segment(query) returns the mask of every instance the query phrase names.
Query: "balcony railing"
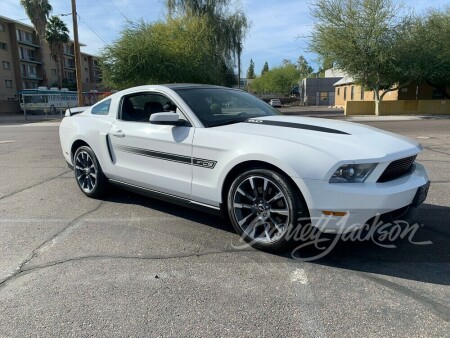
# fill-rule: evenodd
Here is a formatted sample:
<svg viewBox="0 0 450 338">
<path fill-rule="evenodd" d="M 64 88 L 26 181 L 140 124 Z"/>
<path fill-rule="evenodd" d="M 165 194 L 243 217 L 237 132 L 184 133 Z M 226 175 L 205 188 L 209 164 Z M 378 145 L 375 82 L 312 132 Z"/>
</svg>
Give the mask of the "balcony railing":
<svg viewBox="0 0 450 338">
<path fill-rule="evenodd" d="M 28 62 L 38 64 L 40 64 L 43 63 L 36 58 L 34 57 L 29 57 L 23 58 L 25 57 L 20 57 L 20 61 Z"/>
<path fill-rule="evenodd" d="M 40 48 L 40 45 L 36 43 L 32 40 L 29 40 L 19 39 L 16 41 L 20 44 L 22 44 L 34 47 L 36 48 Z"/>
</svg>

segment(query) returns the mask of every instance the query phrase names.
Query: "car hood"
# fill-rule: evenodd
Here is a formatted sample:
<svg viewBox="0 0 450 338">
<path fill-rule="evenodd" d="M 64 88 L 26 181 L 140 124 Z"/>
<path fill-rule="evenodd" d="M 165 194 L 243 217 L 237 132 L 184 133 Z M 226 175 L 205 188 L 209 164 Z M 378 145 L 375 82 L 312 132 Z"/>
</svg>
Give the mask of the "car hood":
<svg viewBox="0 0 450 338">
<path fill-rule="evenodd" d="M 245 122 L 222 126 L 214 128 L 224 131 L 262 136 L 265 143 L 270 138 L 275 138 L 297 143 L 326 153 L 340 160 L 352 160 L 356 163 L 367 160 L 380 161 L 389 161 L 418 154 L 422 149 L 421 145 L 415 141 L 402 136 L 360 124 L 328 119 L 294 116 L 270 116 L 250 119 Z"/>
</svg>

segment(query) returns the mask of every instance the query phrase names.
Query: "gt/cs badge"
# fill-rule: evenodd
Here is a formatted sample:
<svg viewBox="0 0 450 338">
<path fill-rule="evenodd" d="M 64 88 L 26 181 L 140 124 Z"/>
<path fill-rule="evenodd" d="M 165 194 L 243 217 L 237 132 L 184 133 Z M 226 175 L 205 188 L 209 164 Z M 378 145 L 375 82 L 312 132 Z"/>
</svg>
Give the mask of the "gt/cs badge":
<svg viewBox="0 0 450 338">
<path fill-rule="evenodd" d="M 213 169 L 215 166 L 217 162 L 215 161 L 208 160 L 195 158 L 193 160 L 193 164 L 194 166 L 198 166 L 206 168 Z"/>
</svg>

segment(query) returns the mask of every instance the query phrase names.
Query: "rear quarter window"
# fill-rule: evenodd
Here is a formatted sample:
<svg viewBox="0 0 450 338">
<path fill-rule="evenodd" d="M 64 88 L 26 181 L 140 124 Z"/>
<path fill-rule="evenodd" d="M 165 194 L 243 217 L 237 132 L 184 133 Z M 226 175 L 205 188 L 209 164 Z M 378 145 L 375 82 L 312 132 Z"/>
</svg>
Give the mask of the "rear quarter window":
<svg viewBox="0 0 450 338">
<path fill-rule="evenodd" d="M 96 115 L 108 115 L 109 113 L 110 106 L 111 102 L 111 99 L 109 99 L 99 103 L 92 107 L 91 112 L 91 114 Z"/>
</svg>

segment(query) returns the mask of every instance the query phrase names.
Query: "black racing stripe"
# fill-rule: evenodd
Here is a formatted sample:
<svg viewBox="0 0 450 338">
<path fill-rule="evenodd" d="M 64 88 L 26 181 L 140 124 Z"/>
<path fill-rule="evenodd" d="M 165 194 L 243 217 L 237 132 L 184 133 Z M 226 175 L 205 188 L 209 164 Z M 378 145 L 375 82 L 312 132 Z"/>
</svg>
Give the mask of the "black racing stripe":
<svg viewBox="0 0 450 338">
<path fill-rule="evenodd" d="M 218 162 L 210 160 L 197 158 L 192 158 L 188 156 L 174 154 L 138 148 L 119 145 L 118 144 L 117 149 L 121 151 L 138 155 L 150 157 L 159 159 L 164 160 L 186 164 L 197 166 L 210 169 L 213 169 Z"/>
<path fill-rule="evenodd" d="M 248 119 L 245 123 L 259 124 L 276 126 L 283 127 L 294 128 L 322 132 L 338 134 L 349 135 L 351 134 L 339 130 L 323 127 L 304 124 L 287 122 L 276 121 L 266 120 L 252 119 Z"/>
<path fill-rule="evenodd" d="M 168 153 L 161 152 L 138 148 L 123 146 L 118 146 L 118 149 L 122 151 L 139 155 L 166 160 L 171 161 L 188 164 L 191 164 L 191 158 L 187 156 L 179 155 Z"/>
</svg>

